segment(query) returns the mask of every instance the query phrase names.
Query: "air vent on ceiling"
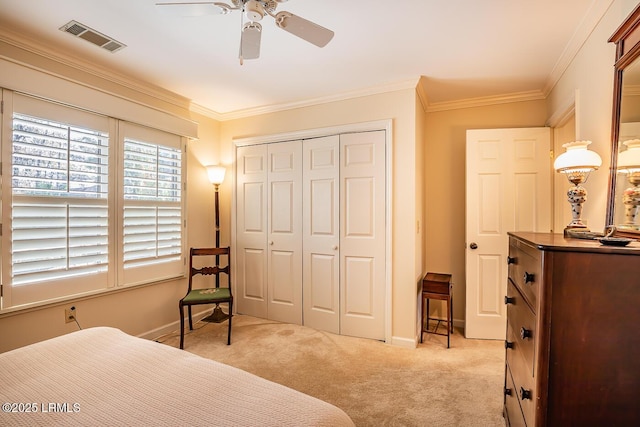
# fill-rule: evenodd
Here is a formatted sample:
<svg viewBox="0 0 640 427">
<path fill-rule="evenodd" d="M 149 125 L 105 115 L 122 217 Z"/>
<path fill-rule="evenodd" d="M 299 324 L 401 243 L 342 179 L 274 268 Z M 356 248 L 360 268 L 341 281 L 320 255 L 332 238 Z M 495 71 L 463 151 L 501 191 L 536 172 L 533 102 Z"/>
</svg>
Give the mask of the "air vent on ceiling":
<svg viewBox="0 0 640 427">
<path fill-rule="evenodd" d="M 92 29 L 87 26 L 76 21 L 70 21 L 59 29 L 80 38 L 81 38 L 113 53 L 125 47 L 125 45 Z"/>
</svg>

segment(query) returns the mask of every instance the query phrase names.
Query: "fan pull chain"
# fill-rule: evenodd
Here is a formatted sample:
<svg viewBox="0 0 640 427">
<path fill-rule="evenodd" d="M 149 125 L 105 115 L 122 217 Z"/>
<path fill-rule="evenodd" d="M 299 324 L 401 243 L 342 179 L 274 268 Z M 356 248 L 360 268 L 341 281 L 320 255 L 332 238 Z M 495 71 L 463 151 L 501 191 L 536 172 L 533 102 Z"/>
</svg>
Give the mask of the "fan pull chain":
<svg viewBox="0 0 640 427">
<path fill-rule="evenodd" d="M 239 57 L 239 62 L 242 67 L 243 63 L 242 38 L 242 33 L 244 25 L 244 11 L 245 13 L 244 6 L 244 2 L 243 0 L 240 16 L 240 36 Z"/>
</svg>

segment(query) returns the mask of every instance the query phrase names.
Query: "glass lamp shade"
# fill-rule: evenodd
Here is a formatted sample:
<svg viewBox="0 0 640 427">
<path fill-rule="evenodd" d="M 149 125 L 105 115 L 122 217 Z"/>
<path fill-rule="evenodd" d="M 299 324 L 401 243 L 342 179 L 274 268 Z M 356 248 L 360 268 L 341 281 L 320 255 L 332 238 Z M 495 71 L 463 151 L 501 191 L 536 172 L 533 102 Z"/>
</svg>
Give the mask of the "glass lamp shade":
<svg viewBox="0 0 640 427">
<path fill-rule="evenodd" d="M 215 165 L 213 166 L 208 166 L 207 169 L 208 177 L 211 183 L 219 185 L 223 182 L 226 170 L 224 166 Z"/>
<path fill-rule="evenodd" d="M 640 139 L 635 139 L 629 140 L 623 142 L 624 145 L 627 146 L 627 150 L 623 151 L 618 154 L 617 168 L 618 172 L 625 173 L 631 173 L 640 172 Z"/>
<path fill-rule="evenodd" d="M 589 172 L 598 168 L 602 165 L 602 160 L 598 154 L 586 148 L 592 141 L 575 141 L 563 144 L 563 147 L 566 148 L 566 152 L 558 156 L 554 162 L 554 168 L 557 172 L 568 173 L 568 174 L 576 172 Z"/>
</svg>

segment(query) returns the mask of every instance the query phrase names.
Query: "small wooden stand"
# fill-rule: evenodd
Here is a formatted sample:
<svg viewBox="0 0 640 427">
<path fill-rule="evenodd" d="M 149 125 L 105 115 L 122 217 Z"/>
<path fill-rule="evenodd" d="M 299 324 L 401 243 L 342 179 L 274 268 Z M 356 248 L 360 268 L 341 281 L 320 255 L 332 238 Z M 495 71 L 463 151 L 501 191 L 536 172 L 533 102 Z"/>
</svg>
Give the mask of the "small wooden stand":
<svg viewBox="0 0 640 427">
<path fill-rule="evenodd" d="M 453 320 L 452 289 L 451 274 L 431 273 L 427 273 L 422 282 L 422 303 L 421 331 L 420 342 L 423 343 L 423 332 L 447 336 L 447 348 L 450 348 L 450 335 L 453 331 Z M 442 320 L 433 318 L 438 321 L 433 331 L 429 330 L 429 299 L 445 300 L 447 307 L 447 334 L 436 332 Z"/>
</svg>

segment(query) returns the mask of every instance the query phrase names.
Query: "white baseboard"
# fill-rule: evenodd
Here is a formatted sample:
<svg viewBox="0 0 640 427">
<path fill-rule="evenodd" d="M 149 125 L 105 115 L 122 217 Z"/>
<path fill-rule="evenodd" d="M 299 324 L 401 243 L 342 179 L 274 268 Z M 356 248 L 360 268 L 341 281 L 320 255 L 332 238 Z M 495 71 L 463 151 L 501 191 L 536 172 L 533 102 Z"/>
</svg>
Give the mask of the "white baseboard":
<svg viewBox="0 0 640 427">
<path fill-rule="evenodd" d="M 179 332 L 180 324 L 179 319 L 173 322 L 172 322 L 151 330 L 138 335 L 137 336 L 145 339 L 154 340 L 161 336 L 168 334 L 172 332 Z M 211 307 L 206 309 L 192 314 L 192 318 L 194 323 L 200 320 L 206 316 L 211 313 Z M 188 328 L 188 317 L 185 316 L 185 328 Z"/>
<path fill-rule="evenodd" d="M 410 339 L 402 337 L 392 337 L 391 342 L 390 344 L 396 346 L 411 349 L 415 349 L 417 346 L 417 341 L 414 339 Z"/>
</svg>

